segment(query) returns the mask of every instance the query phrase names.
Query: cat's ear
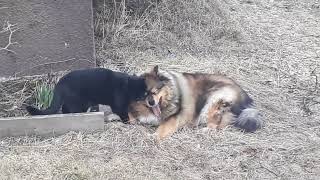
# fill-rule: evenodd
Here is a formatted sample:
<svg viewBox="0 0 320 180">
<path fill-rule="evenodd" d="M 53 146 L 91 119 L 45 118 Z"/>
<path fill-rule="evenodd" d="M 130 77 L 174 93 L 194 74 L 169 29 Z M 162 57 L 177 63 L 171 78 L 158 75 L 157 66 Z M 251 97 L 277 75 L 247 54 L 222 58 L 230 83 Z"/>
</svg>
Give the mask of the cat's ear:
<svg viewBox="0 0 320 180">
<path fill-rule="evenodd" d="M 158 65 L 156 65 L 156 67 L 155 65 L 151 71 L 151 75 L 152 74 L 156 76 L 158 75 L 159 69 Z"/>
</svg>

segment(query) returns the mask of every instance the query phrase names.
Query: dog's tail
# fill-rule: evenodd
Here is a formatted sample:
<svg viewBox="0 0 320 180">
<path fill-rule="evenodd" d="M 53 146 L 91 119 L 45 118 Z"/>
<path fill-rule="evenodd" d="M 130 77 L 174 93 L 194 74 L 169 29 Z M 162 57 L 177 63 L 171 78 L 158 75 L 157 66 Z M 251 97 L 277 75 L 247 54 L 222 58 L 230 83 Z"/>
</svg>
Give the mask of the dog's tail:
<svg viewBox="0 0 320 180">
<path fill-rule="evenodd" d="M 27 106 L 26 109 L 31 115 L 45 115 L 54 114 L 58 112 L 63 102 L 62 98 L 58 90 L 56 89 L 55 89 L 52 101 L 50 105 L 47 109 L 41 110 L 36 108 L 32 106 Z"/>
<path fill-rule="evenodd" d="M 263 123 L 263 122 L 257 109 L 251 108 L 247 108 L 243 110 L 242 111 L 239 115 L 235 120 L 234 122 L 234 126 L 244 130 L 247 132 L 253 132 L 262 127 Z"/>
</svg>

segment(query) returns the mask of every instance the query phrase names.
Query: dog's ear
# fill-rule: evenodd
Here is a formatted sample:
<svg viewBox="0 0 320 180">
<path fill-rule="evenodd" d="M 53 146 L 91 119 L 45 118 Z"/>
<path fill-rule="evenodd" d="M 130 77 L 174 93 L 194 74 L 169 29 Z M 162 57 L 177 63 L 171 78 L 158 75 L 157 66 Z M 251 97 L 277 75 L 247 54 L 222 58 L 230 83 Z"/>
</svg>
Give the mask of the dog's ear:
<svg viewBox="0 0 320 180">
<path fill-rule="evenodd" d="M 159 68 L 157 64 L 156 66 L 154 66 L 151 72 L 153 75 L 157 76 L 158 74 Z"/>
<path fill-rule="evenodd" d="M 164 76 L 159 76 L 159 80 L 162 82 L 168 82 L 169 80 L 170 79 Z"/>
</svg>

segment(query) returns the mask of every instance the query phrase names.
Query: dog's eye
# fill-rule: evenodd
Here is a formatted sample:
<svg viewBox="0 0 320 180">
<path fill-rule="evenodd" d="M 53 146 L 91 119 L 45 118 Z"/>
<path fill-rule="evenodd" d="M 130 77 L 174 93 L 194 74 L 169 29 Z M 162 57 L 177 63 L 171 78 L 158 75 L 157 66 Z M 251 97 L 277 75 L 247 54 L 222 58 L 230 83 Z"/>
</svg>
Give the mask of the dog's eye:
<svg viewBox="0 0 320 180">
<path fill-rule="evenodd" d="M 157 89 L 159 89 L 159 90 L 163 88 L 165 84 L 164 83 L 160 83 L 157 85 Z"/>
<path fill-rule="evenodd" d="M 151 94 L 155 95 L 159 92 L 158 91 L 157 89 L 153 89 L 151 92 Z"/>
</svg>

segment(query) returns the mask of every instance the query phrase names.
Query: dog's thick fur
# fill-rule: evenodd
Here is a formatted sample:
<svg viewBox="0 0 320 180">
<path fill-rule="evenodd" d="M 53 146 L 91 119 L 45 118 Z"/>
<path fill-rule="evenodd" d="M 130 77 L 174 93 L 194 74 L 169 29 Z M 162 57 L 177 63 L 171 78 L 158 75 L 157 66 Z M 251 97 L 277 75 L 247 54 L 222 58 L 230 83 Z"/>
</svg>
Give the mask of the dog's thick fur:
<svg viewBox="0 0 320 180">
<path fill-rule="evenodd" d="M 124 121 L 128 119 L 128 106 L 131 101 L 145 98 L 146 88 L 146 84 L 144 78 L 136 76 L 132 76 L 121 72 L 115 72 L 111 70 L 102 68 L 93 68 L 91 69 L 75 70 L 65 75 L 59 80 L 54 89 L 53 101 L 48 109 L 40 110 L 31 106 L 27 106 L 27 111 L 32 115 L 43 115 L 54 114 L 58 112 L 62 105 L 62 113 L 75 113 L 86 112 L 90 106 L 100 104 L 109 105 L 114 113 L 120 116 L 120 118 Z"/>
<path fill-rule="evenodd" d="M 174 133 L 179 128 L 185 126 L 196 127 L 200 124 L 207 124 L 207 128 L 222 129 L 231 124 L 248 132 L 253 132 L 262 126 L 262 122 L 260 118 L 257 110 L 253 108 L 253 101 L 241 87 L 231 79 L 221 75 L 217 75 L 196 73 L 181 73 L 169 71 L 159 71 L 156 65 L 151 72 L 142 75 L 146 81 L 148 93 L 146 101 L 134 102 L 129 106 L 129 121 L 133 123 L 137 122 L 156 125 L 159 125 L 156 134 L 160 140 Z M 158 119 L 154 114 L 153 110 L 158 105 L 162 113 Z"/>
</svg>

